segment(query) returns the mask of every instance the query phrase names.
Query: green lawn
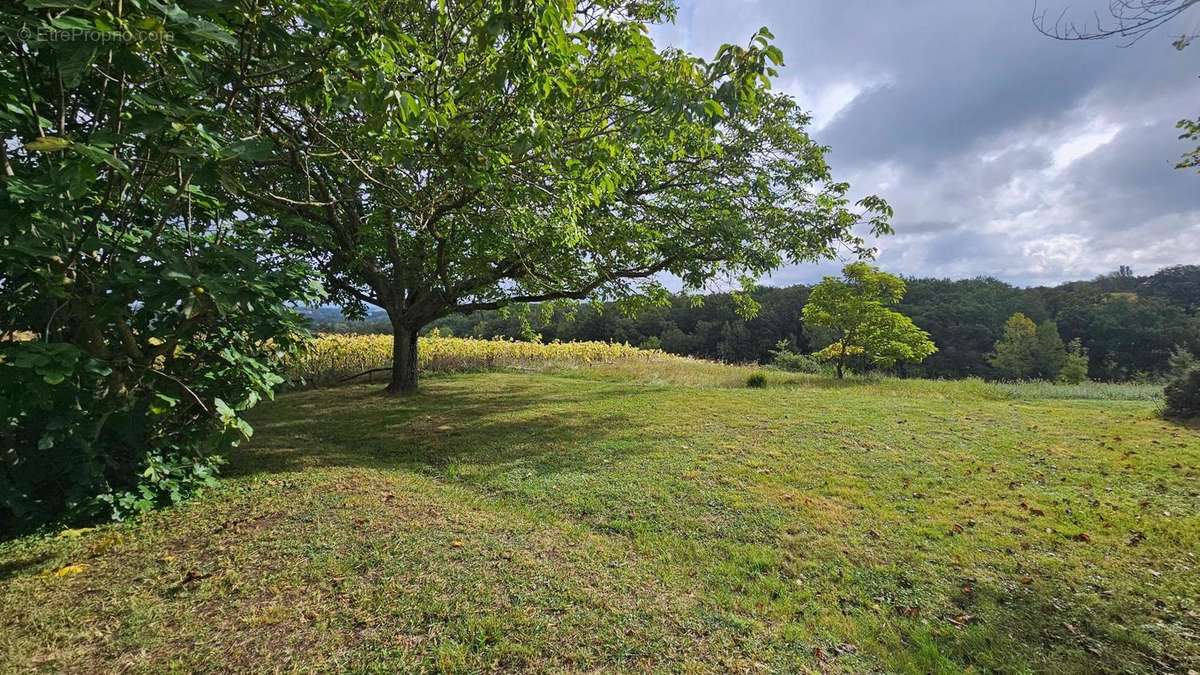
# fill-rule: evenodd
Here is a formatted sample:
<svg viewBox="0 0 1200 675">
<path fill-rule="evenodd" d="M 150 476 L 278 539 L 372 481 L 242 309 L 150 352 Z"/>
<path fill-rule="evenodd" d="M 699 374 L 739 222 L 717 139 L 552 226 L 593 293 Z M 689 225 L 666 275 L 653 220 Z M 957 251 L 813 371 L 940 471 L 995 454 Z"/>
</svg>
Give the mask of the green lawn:
<svg viewBox="0 0 1200 675">
<path fill-rule="evenodd" d="M 1005 398 L 983 384 L 862 382 L 825 386 L 774 386 L 761 390 L 631 382 L 584 371 L 563 375 L 494 373 L 429 378 L 420 396 L 394 400 L 367 385 L 291 394 L 254 412 L 255 442 L 232 456 L 225 485 L 188 504 L 131 523 L 0 545 L 0 669 L 89 672 L 120 670 L 582 671 L 795 672 L 1186 672 L 1200 668 L 1200 432 L 1155 419 L 1154 402 Z"/>
</svg>

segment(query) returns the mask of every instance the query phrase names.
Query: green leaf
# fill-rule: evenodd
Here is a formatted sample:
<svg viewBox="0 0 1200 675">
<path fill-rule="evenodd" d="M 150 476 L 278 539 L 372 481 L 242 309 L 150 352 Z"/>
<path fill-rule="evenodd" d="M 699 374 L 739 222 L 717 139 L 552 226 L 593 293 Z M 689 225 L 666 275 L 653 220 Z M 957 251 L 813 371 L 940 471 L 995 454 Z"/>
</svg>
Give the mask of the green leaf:
<svg viewBox="0 0 1200 675">
<path fill-rule="evenodd" d="M 60 384 L 66 380 L 67 373 L 59 371 L 52 371 L 43 375 L 43 379 L 47 384 L 54 385 Z"/>
<path fill-rule="evenodd" d="M 61 16 L 50 20 L 50 25 L 55 28 L 65 31 L 95 31 L 95 25 L 89 20 L 78 17 L 70 16 Z"/>
<path fill-rule="evenodd" d="M 271 158 L 275 146 L 272 140 L 266 137 L 256 137 L 236 141 L 223 148 L 221 155 L 223 159 L 237 159 L 247 161 L 263 161 Z"/>
<path fill-rule="evenodd" d="M 80 143 L 76 143 L 71 146 L 72 150 L 85 157 L 95 162 L 105 164 L 115 169 L 125 176 L 129 176 L 129 169 L 126 163 L 114 156 L 111 152 L 99 147 L 88 144 Z"/>
<path fill-rule="evenodd" d="M 98 50 L 96 46 L 88 42 L 71 43 L 71 48 L 59 50 L 58 66 L 63 78 L 63 85 L 69 89 L 73 89 L 80 84 L 86 71 L 90 66 Z"/>
<path fill-rule="evenodd" d="M 704 102 L 704 109 L 707 114 L 712 117 L 722 118 L 726 117 L 726 112 L 723 106 L 717 101 L 710 99 Z"/>
</svg>

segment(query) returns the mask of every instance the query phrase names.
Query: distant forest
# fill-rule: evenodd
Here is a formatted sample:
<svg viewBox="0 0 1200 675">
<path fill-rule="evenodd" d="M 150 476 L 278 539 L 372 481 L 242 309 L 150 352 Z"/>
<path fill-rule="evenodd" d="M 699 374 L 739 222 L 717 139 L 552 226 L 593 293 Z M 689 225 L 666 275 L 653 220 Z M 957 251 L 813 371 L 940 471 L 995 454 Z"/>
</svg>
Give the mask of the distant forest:
<svg viewBox="0 0 1200 675">
<path fill-rule="evenodd" d="M 961 280 L 906 278 L 908 293 L 898 308 L 931 335 L 939 351 L 919 366 L 900 364 L 901 375 L 939 378 L 998 377 L 988 358 L 1001 336 L 1006 320 L 1018 311 L 1038 323 L 1053 321 L 1064 341 L 1079 339 L 1089 353 L 1089 378 L 1107 381 L 1155 379 L 1166 373 L 1171 352 L 1179 347 L 1200 355 L 1200 265 L 1169 267 L 1149 276 L 1137 276 L 1127 267 L 1089 281 L 1071 282 L 1052 287 L 1019 288 L 992 278 Z M 750 320 L 739 317 L 731 294 L 707 294 L 699 304 L 689 297 L 672 297 L 669 307 L 649 307 L 630 317 L 614 306 L 583 303 L 572 310 L 491 312 L 443 318 L 429 328 L 460 336 L 571 341 L 588 340 L 620 342 L 663 349 L 668 352 L 735 363 L 770 362 L 772 351 L 781 340 L 790 341 L 797 352 L 808 353 L 826 346 L 828 339 L 804 326 L 800 313 L 808 298 L 810 286 L 799 285 L 781 288 L 763 286 L 752 293 L 761 310 Z M 324 332 L 391 332 L 386 317 L 380 311 L 359 322 L 347 322 L 335 308 L 309 310 L 314 328 Z"/>
</svg>

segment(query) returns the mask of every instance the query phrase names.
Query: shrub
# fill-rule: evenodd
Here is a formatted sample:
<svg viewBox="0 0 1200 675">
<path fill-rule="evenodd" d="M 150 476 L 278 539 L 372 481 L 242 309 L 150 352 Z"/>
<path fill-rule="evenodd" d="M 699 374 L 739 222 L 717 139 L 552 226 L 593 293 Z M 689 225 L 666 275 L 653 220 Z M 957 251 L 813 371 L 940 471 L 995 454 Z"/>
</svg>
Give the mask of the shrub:
<svg viewBox="0 0 1200 675">
<path fill-rule="evenodd" d="M 271 72 L 258 58 L 305 44 L 295 34 L 265 28 L 232 3 L 178 3 L 0 2 L 0 20 L 11 49 L 0 50 L 0 389 L 0 535 L 110 513 L 116 517 L 179 500 L 214 478 L 216 452 L 251 431 L 238 415 L 279 384 L 278 363 L 304 337 L 299 316 L 287 307 L 318 301 L 305 260 L 268 233 L 240 193 L 243 162 L 265 159 L 273 150 L 266 137 L 246 138 L 232 113 L 267 87 L 227 87 L 252 72 Z M 93 40 L 80 37 L 122 33 L 126 26 L 150 26 L 171 40 Z M 70 26 L 77 39 L 48 40 L 38 36 Z M 237 42 L 241 36 L 255 47 L 254 56 Z M 111 5 L 125 7 L 116 19 Z M 17 333 L 31 339 L 6 340 Z"/>
<path fill-rule="evenodd" d="M 812 355 L 798 354 L 787 354 L 789 355 L 779 356 L 774 359 L 772 364 L 784 371 L 811 374 L 821 374 L 830 370 L 827 364 L 820 359 Z"/>
<path fill-rule="evenodd" d="M 827 366 L 823 361 L 815 356 L 800 354 L 792 350 L 790 340 L 781 340 L 776 344 L 775 349 L 770 350 L 772 357 L 772 365 L 784 371 L 813 374 L 817 374 L 827 371 Z"/>
<path fill-rule="evenodd" d="M 242 284 L 234 281 L 230 290 L 215 274 L 202 282 L 222 305 L 222 313 L 196 314 L 164 341 L 152 335 L 155 327 L 166 327 L 178 312 L 173 307 L 145 301 L 128 315 L 134 326 L 131 339 L 138 340 L 146 360 L 115 358 L 105 360 L 63 339 L 0 343 L 0 535 L 28 530 L 45 523 L 79 521 L 107 514 L 118 519 L 162 505 L 180 502 L 201 487 L 213 484 L 221 461 L 217 453 L 251 435 L 250 427 L 238 414 L 270 394 L 284 379 L 276 374 L 282 359 L 304 340 L 300 317 L 282 306 L 270 293 L 234 295 Z M 259 286 L 273 289 L 270 274 L 260 273 Z M 170 349 L 155 357 L 154 346 Z"/>
<path fill-rule="evenodd" d="M 663 345 L 661 339 L 657 336 L 649 336 L 642 341 L 639 345 L 639 349 L 650 351 L 663 351 Z"/>
<path fill-rule="evenodd" d="M 1088 353 L 1079 339 L 1074 339 L 1067 348 L 1066 355 L 1058 375 L 1058 381 L 1065 384 L 1075 385 L 1080 384 L 1087 379 L 1089 363 Z"/>
<path fill-rule="evenodd" d="M 1200 367 L 1200 360 L 1189 349 L 1179 346 L 1173 348 L 1168 361 L 1169 377 L 1181 377 L 1195 369 Z"/>
<path fill-rule="evenodd" d="M 750 388 L 767 388 L 767 378 L 765 373 L 755 372 L 748 377 L 746 381 L 746 386 Z"/>
<path fill-rule="evenodd" d="M 1164 416 L 1173 419 L 1191 419 L 1200 417 L 1200 368 L 1196 368 L 1187 373 L 1172 380 L 1165 388 L 1166 403 L 1164 409 Z"/>
</svg>

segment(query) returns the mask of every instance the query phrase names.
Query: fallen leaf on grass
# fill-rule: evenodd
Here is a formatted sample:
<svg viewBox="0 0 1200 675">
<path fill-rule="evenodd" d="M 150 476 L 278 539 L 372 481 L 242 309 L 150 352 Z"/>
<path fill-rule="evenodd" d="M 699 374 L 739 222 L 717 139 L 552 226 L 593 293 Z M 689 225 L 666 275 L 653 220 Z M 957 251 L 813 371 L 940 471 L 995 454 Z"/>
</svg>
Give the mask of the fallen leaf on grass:
<svg viewBox="0 0 1200 675">
<path fill-rule="evenodd" d="M 853 654 L 857 652 L 857 648 L 854 644 L 845 643 L 837 645 L 833 649 L 838 655 L 845 654 Z"/>
<path fill-rule="evenodd" d="M 977 620 L 976 616 L 964 613 L 947 619 L 950 623 L 960 628 L 963 628 Z"/>
<path fill-rule="evenodd" d="M 195 570 L 189 570 L 178 583 L 177 586 L 181 587 L 190 583 L 209 577 L 210 575 L 206 573 L 201 573 Z"/>
<path fill-rule="evenodd" d="M 87 568 L 87 566 L 83 564 L 70 564 L 57 569 L 51 574 L 56 577 L 66 577 L 76 575 L 84 572 Z"/>
</svg>

